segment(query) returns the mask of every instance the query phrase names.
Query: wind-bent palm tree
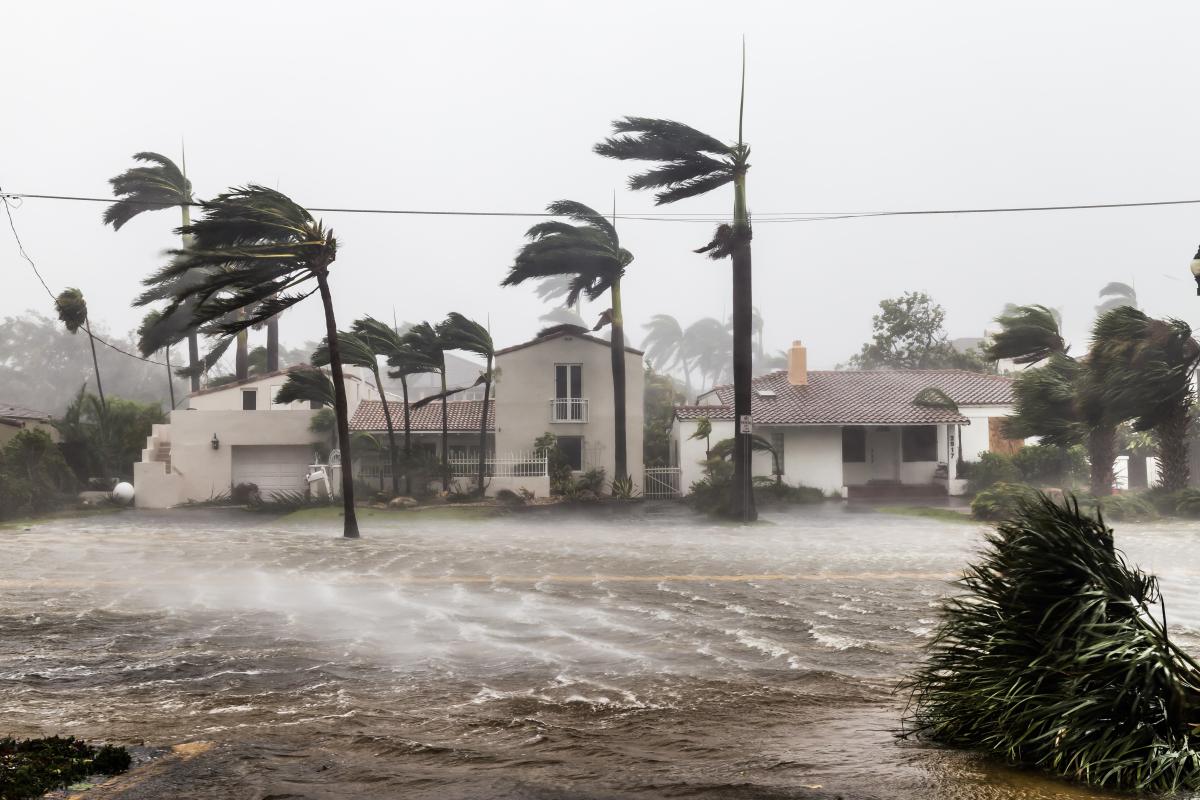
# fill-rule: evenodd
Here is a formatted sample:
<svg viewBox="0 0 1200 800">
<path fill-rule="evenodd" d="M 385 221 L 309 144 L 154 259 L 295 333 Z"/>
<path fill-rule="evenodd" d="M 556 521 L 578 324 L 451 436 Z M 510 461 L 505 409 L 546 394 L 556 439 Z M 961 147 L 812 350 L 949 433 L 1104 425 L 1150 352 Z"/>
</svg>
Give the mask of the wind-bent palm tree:
<svg viewBox="0 0 1200 800">
<path fill-rule="evenodd" d="M 450 487 L 450 473 L 448 443 L 447 379 L 445 361 L 445 348 L 442 340 L 440 326 L 436 328 L 428 322 L 423 322 L 411 327 L 401 338 L 406 347 L 418 354 L 424 364 L 432 367 L 429 371 L 437 373 L 440 379 L 441 387 L 440 397 L 442 414 L 441 449 L 440 463 L 442 475 L 442 492 L 448 492 Z"/>
<path fill-rule="evenodd" d="M 1060 321 L 1053 310 L 1041 305 L 1016 306 L 1010 304 L 996 320 L 1002 328 L 984 349 L 985 356 L 992 361 L 1010 359 L 1017 364 L 1035 364 L 1055 354 L 1065 354 L 1068 348 L 1060 332 Z"/>
<path fill-rule="evenodd" d="M 657 189 L 656 204 L 662 205 L 706 193 L 730 183 L 734 185 L 733 225 L 720 225 L 712 242 L 699 250 L 715 259 L 730 257 L 732 262 L 734 346 L 733 357 L 735 415 L 740 420 L 751 415 L 751 384 L 753 369 L 753 319 L 750 218 L 746 198 L 746 178 L 750 149 L 741 136 L 744 107 L 744 57 L 737 144 L 729 145 L 686 125 L 669 120 L 629 117 L 613 122 L 614 135 L 593 148 L 599 155 L 618 159 L 658 162 L 659 166 L 629 178 L 630 189 Z M 752 488 L 752 451 L 749 436 L 739 425 L 735 433 L 734 474 L 729 513 L 745 522 L 757 519 Z"/>
<path fill-rule="evenodd" d="M 298 366 L 289 370 L 285 382 L 276 393 L 273 403 L 283 405 L 298 402 L 315 403 L 322 407 L 336 407 L 336 390 L 333 382 L 324 370 L 311 366 Z"/>
<path fill-rule="evenodd" d="M 394 497 L 399 495 L 399 474 L 394 426 L 379 368 L 376 351 L 367 340 L 354 333 L 342 331 L 338 333 L 338 349 L 343 364 L 366 368 L 371 372 L 382 403 L 389 444 L 389 461 L 391 468 L 392 489 Z M 330 352 L 327 339 L 312 353 L 311 362 L 313 366 L 322 367 L 330 364 Z"/>
<path fill-rule="evenodd" d="M 303 208 L 278 191 L 255 185 L 231 190 L 201 204 L 205 217 L 179 230 L 192 238 L 187 249 L 173 251 L 174 260 L 144 281 L 151 286 L 179 281 L 180 286 L 163 313 L 169 315 L 188 305 L 190 317 L 188 330 L 210 326 L 215 332 L 232 335 L 271 318 L 317 292 L 323 303 L 335 396 L 335 412 L 343 465 L 351 465 L 348 407 L 328 272 L 338 253 L 335 235 Z M 359 537 L 354 505 L 352 469 L 342 468 L 345 538 Z M 229 321 L 228 314 L 246 309 L 254 310 Z M 194 281 L 180 281 L 183 276 L 194 276 Z"/>
<path fill-rule="evenodd" d="M 683 328 L 675 317 L 667 314 L 655 314 L 650 321 L 642 326 L 648 332 L 640 345 L 645 349 L 647 360 L 660 372 L 665 372 L 678 365 L 682 369 L 687 398 L 692 396 L 692 388 L 689 359 L 684 355 L 685 344 Z"/>
<path fill-rule="evenodd" d="M 482 376 L 484 388 L 479 437 L 478 491 L 481 498 L 485 495 L 485 486 L 487 451 L 487 431 L 490 391 L 494 377 L 493 370 L 495 351 L 494 344 L 488 330 L 483 326 L 457 312 L 450 312 L 445 322 L 440 328 L 445 348 L 449 350 L 459 350 L 472 353 L 485 359 L 485 370 Z"/>
<path fill-rule="evenodd" d="M 684 330 L 683 345 L 683 353 L 700 374 L 702 379 L 707 378 L 707 386 L 701 389 L 710 389 L 724 381 L 733 356 L 732 339 L 725 325 L 713 317 L 704 317 L 692 323 Z"/>
<path fill-rule="evenodd" d="M 1181 320 L 1155 320 L 1130 305 L 1122 305 L 1104 314 L 1095 323 L 1089 362 L 1096 390 L 1116 417 L 1131 420 L 1135 431 L 1152 431 L 1157 445 L 1162 487 L 1171 492 L 1187 487 L 1190 475 L 1188 436 L 1194 402 L 1193 376 L 1200 359 L 1200 346 L 1192 337 L 1190 326 Z"/>
<path fill-rule="evenodd" d="M 1136 290 L 1131 285 L 1121 282 L 1109 282 L 1097 293 L 1101 300 L 1100 304 L 1096 306 L 1096 315 L 1102 315 L 1117 308 L 1126 307 L 1138 308 Z"/>
<path fill-rule="evenodd" d="M 422 355 L 408 345 L 396 328 L 369 316 L 353 321 L 352 330 L 370 346 L 376 354 L 385 358 L 390 368 L 389 377 L 400 380 L 402 389 L 404 431 L 405 481 L 405 494 L 412 495 L 411 462 L 412 457 L 411 442 L 411 419 L 407 380 L 408 376 L 436 371 L 436 364 L 426 361 Z M 386 395 L 383 403 L 387 407 Z"/>
<path fill-rule="evenodd" d="M 91 333 L 88 315 L 87 304 L 80 290 L 76 288 L 69 288 L 64 290 L 56 297 L 55 302 L 58 318 L 73 336 L 80 328 L 84 329 L 89 341 L 93 362 L 98 393 L 102 407 L 106 410 L 107 406 L 103 389 L 96 351 L 94 338 Z"/>
<path fill-rule="evenodd" d="M 156 310 L 151 310 L 145 316 L 138 329 L 139 344 L 146 339 L 147 332 L 156 326 L 162 324 L 162 313 Z M 174 388 L 174 375 L 170 363 L 170 344 L 161 349 L 165 354 L 169 393 L 171 410 L 174 410 L 176 404 Z"/>
<path fill-rule="evenodd" d="M 581 203 L 561 199 L 546 208 L 553 215 L 565 217 L 579 224 L 553 220 L 537 223 L 525 234 L 530 241 L 522 247 L 501 286 L 515 286 L 527 280 L 559 276 L 570 276 L 566 300 L 568 305 L 575 305 L 583 294 L 593 301 L 608 291 L 612 305 L 607 317 L 611 325 L 610 349 L 614 397 L 614 472 L 617 479 L 628 477 L 626 402 L 625 346 L 620 282 L 634 255 L 622 247 L 614 225 L 593 209 Z"/>
</svg>

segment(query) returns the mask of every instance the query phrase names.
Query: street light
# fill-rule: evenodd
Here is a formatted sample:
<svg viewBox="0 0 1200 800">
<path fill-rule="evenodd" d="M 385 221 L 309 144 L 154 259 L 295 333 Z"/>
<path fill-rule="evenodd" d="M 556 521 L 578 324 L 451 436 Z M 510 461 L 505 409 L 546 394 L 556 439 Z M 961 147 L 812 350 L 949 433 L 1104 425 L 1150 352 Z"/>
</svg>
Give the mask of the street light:
<svg viewBox="0 0 1200 800">
<path fill-rule="evenodd" d="M 1197 284 L 1197 295 L 1200 295 L 1200 250 L 1199 248 L 1191 263 L 1190 268 L 1192 274 Z"/>
</svg>

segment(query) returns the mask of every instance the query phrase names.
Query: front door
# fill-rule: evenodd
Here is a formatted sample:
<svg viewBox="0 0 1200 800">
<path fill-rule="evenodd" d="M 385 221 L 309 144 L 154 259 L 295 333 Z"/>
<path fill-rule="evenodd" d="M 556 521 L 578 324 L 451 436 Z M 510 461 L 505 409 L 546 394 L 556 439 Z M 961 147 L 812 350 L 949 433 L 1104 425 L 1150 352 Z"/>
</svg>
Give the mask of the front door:
<svg viewBox="0 0 1200 800">
<path fill-rule="evenodd" d="M 889 428 L 868 428 L 866 432 L 866 444 L 868 467 L 868 480 L 873 481 L 887 481 L 894 482 L 899 480 L 899 428 L 891 427 Z"/>
</svg>

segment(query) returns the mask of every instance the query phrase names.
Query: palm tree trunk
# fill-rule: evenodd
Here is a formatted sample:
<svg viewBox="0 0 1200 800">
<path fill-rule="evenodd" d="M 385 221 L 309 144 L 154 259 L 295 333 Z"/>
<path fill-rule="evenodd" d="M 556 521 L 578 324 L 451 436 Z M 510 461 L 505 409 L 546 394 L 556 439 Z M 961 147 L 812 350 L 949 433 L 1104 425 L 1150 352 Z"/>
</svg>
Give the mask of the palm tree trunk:
<svg viewBox="0 0 1200 800">
<path fill-rule="evenodd" d="M 380 395 L 383 407 L 389 442 L 389 461 L 391 468 L 391 479 L 393 496 L 399 496 L 399 482 L 397 459 L 397 452 L 393 420 L 378 368 L 376 367 L 373 371 L 377 389 Z M 381 479 L 381 492 L 383 488 Z"/>
<path fill-rule="evenodd" d="M 757 516 L 752 489 L 752 454 L 750 434 L 741 432 L 740 421 L 751 415 L 751 388 L 753 359 L 751 254 L 750 243 L 751 232 L 745 192 L 745 173 L 739 173 L 734 178 L 735 196 L 733 229 L 734 245 L 732 250 L 733 296 L 733 361 L 735 428 L 734 469 L 729 512 L 731 516 L 744 522 L 755 521 Z"/>
<path fill-rule="evenodd" d="M 274 316 L 269 319 L 266 326 L 267 337 L 266 352 L 266 372 L 275 372 L 279 370 L 279 329 L 278 316 Z M 382 398 L 382 389 L 380 389 Z"/>
<path fill-rule="evenodd" d="M 404 406 L 404 444 L 405 466 L 405 495 L 412 496 L 412 479 L 411 475 L 412 465 L 411 436 L 411 426 L 408 389 L 407 384 L 407 377 L 403 373 L 400 377 L 402 389 L 402 395 Z"/>
<path fill-rule="evenodd" d="M 1090 489 L 1092 494 L 1097 497 L 1111 496 L 1113 481 L 1113 463 L 1115 459 L 1115 429 L 1107 426 L 1090 429 L 1088 439 L 1088 449 L 1090 465 Z"/>
<path fill-rule="evenodd" d="M 485 496 L 486 459 L 487 447 L 487 428 L 489 409 L 489 402 L 493 361 L 490 352 L 487 357 L 486 370 L 484 378 L 484 394 L 481 415 L 478 478 L 478 491 L 481 498 Z"/>
<path fill-rule="evenodd" d="M 171 410 L 174 410 L 176 403 L 173 382 L 173 376 L 170 361 L 170 347 L 168 346 L 164 349 L 170 401 L 171 405 Z"/>
<path fill-rule="evenodd" d="M 1191 420 L 1190 402 L 1179 402 L 1167 418 L 1154 429 L 1159 463 L 1160 486 L 1167 491 L 1177 491 L 1187 487 L 1190 479 L 1189 449 L 1187 435 Z"/>
<path fill-rule="evenodd" d="M 448 410 L 446 393 L 447 385 L 444 356 L 440 372 L 441 380 L 441 389 L 443 396 L 441 400 L 442 418 L 442 432 L 441 443 L 442 451 L 441 458 L 442 484 L 443 492 L 449 492 L 450 484 L 450 473 L 448 453 Z"/>
<path fill-rule="evenodd" d="M 90 331 L 90 323 L 85 316 L 84 323 L 84 327 L 89 339 L 93 361 L 98 394 L 103 408 L 107 408 L 106 401 L 103 389 L 95 345 L 95 340 Z"/>
<path fill-rule="evenodd" d="M 248 332 L 244 330 L 236 333 L 235 368 L 236 380 L 243 381 L 249 378 L 248 350 Z"/>
<path fill-rule="evenodd" d="M 355 511 L 351 445 L 348 423 L 348 406 L 339 347 L 336 322 L 326 273 L 322 271 L 317 274 L 318 284 L 324 308 L 330 363 L 335 393 L 335 416 L 341 454 L 341 473 L 344 516 L 344 526 L 343 537 L 348 538 L 360 538 Z"/>
<path fill-rule="evenodd" d="M 626 478 L 629 474 L 627 464 L 627 432 L 625 355 L 621 301 L 620 276 L 614 279 L 610 290 L 612 303 L 610 348 L 614 398 L 614 431 L 615 439 L 613 480 Z"/>
<path fill-rule="evenodd" d="M 198 392 L 200 388 L 200 372 L 199 365 L 200 359 L 198 333 L 192 330 L 188 335 L 188 352 L 190 376 L 190 388 L 192 393 Z M 190 210 L 188 205 L 184 204 L 181 208 L 182 225 L 186 227 L 190 225 Z M 186 250 L 190 243 L 189 237 L 183 236 L 183 246 Z"/>
</svg>

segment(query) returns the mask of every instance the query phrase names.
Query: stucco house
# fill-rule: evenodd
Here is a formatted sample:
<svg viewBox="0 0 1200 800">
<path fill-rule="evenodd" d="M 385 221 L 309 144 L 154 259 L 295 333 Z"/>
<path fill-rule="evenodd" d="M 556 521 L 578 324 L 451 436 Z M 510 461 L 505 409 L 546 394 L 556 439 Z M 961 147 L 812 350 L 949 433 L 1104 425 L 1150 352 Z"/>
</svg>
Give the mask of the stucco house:
<svg viewBox="0 0 1200 800">
<path fill-rule="evenodd" d="M 310 431 L 310 423 L 317 412 L 309 403 L 276 404 L 273 399 L 286 380 L 287 371 L 279 371 L 193 393 L 188 399 L 186 409 L 172 411 L 166 424 L 154 425 L 139 463 L 134 465 L 135 505 L 146 508 L 165 508 L 189 501 L 203 501 L 227 492 L 241 483 L 254 483 L 264 497 L 272 493 L 306 490 L 308 466 L 316 463 L 316 451 L 324 435 Z M 363 379 L 356 368 L 345 369 L 345 386 L 351 415 L 363 401 L 379 399 L 373 384 Z"/>
<path fill-rule="evenodd" d="M 1014 411 L 1011 378 L 953 369 L 931 370 L 808 371 L 806 349 L 797 341 L 789 351 L 789 369 L 757 377 L 752 384 L 752 415 L 754 432 L 772 443 L 779 456 L 784 481 L 848 497 L 894 496 L 909 494 L 962 494 L 966 483 L 957 477 L 957 461 L 974 461 L 985 451 L 1012 451 L 1023 443 L 1003 438 L 1000 421 Z M 697 404 L 676 407 L 671 431 L 672 465 L 680 468 L 680 488 L 684 491 L 702 476 L 707 441 L 693 438 L 699 419 L 711 420 L 711 445 L 734 435 L 733 386 L 725 384 L 697 397 Z M 773 456 L 760 451 L 753 456 L 754 475 L 773 475 Z"/>
<path fill-rule="evenodd" d="M 22 430 L 41 430 L 49 434 L 54 442 L 59 441 L 58 431 L 53 425 L 53 419 L 50 414 L 23 407 L 5 403 L 0 403 L 0 447 L 2 447 Z"/>
</svg>

